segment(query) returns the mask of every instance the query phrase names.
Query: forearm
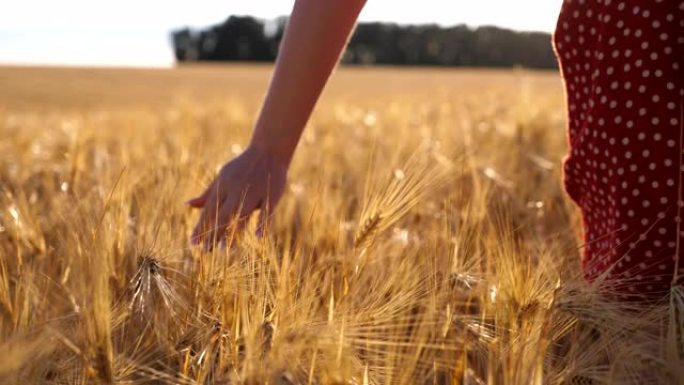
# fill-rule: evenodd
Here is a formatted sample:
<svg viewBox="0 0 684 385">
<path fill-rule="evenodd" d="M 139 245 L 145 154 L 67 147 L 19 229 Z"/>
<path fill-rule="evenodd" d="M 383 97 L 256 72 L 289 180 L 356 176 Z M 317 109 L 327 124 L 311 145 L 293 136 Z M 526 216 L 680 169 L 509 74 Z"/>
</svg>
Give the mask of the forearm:
<svg viewBox="0 0 684 385">
<path fill-rule="evenodd" d="M 366 0 L 297 0 L 288 24 L 276 63 L 273 77 L 253 134 L 251 145 L 262 148 L 279 156 L 289 163 L 302 131 L 320 95 L 346 44 L 349 35 Z"/>
</svg>

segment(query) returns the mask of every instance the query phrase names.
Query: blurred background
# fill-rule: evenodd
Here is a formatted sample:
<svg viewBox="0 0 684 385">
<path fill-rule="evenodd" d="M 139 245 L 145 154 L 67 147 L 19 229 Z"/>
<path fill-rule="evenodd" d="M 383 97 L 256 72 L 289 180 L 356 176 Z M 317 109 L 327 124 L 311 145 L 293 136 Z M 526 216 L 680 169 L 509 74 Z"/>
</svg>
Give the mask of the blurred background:
<svg viewBox="0 0 684 385">
<path fill-rule="evenodd" d="M 24 0 L 6 3 L 0 13 L 0 64 L 95 66 L 170 67 L 176 63 L 190 61 L 272 61 L 294 0 L 272 0 L 231 1 L 199 0 L 191 2 L 145 1 L 122 0 L 116 2 Z M 562 0 L 488 0 L 466 1 L 425 0 L 416 2 L 385 0 L 369 0 L 360 18 L 361 22 L 343 59 L 348 63 L 370 64 L 509 67 L 552 68 L 556 66 L 550 42 L 550 34 L 554 28 Z"/>
</svg>

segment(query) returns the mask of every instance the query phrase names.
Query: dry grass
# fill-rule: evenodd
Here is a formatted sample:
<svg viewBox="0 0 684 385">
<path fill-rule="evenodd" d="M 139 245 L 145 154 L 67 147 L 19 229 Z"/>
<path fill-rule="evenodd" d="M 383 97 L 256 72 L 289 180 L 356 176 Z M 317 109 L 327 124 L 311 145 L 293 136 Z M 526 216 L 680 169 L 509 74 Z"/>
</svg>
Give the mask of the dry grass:
<svg viewBox="0 0 684 385">
<path fill-rule="evenodd" d="M 305 133 L 291 171 L 288 192 L 276 212 L 276 224 L 264 240 L 247 234 L 237 248 L 210 252 L 189 248 L 187 238 L 195 216 L 181 202 L 199 192 L 223 161 L 237 153 L 245 143 L 268 78 L 269 67 L 193 67 L 164 71 L 1 68 L 0 78 L 0 384 L 578 384 L 683 383 L 684 293 L 675 287 L 670 304 L 644 309 L 604 299 L 578 275 L 577 215 L 561 190 L 559 163 L 565 151 L 563 101 L 560 82 L 555 74 L 508 71 L 345 69 L 338 72 Z"/>
</svg>

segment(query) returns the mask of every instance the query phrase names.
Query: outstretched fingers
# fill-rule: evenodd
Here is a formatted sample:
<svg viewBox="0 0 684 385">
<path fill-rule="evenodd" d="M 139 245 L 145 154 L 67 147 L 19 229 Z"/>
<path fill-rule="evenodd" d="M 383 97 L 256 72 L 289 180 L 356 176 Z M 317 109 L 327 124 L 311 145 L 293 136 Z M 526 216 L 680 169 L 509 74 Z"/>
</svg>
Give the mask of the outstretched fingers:
<svg viewBox="0 0 684 385">
<path fill-rule="evenodd" d="M 191 244 L 198 245 L 210 234 L 212 229 L 215 227 L 216 219 L 224 198 L 224 194 L 218 195 L 222 192 L 216 187 L 216 182 L 213 182 L 205 192 L 200 197 L 196 198 L 196 203 L 202 203 L 201 206 L 190 206 L 194 207 L 203 208 L 201 215 L 193 231 L 191 238 Z"/>
<path fill-rule="evenodd" d="M 233 237 L 233 235 L 237 235 L 241 234 L 247 226 L 250 218 L 254 212 L 254 211 L 258 209 L 260 205 L 260 200 L 257 195 L 252 195 L 245 197 L 237 209 L 238 213 L 234 218 L 234 228 L 232 228 L 232 233 L 226 233 L 226 237 Z M 234 239 L 230 239 L 231 243 Z"/>
<path fill-rule="evenodd" d="M 227 194 L 224 200 L 218 210 L 215 217 L 210 223 L 207 230 L 202 238 L 205 250 L 211 250 L 218 244 L 225 242 L 229 226 L 235 225 L 235 232 L 238 233 L 244 228 L 251 214 L 258 206 L 258 198 L 254 198 L 254 194 L 247 194 L 246 191 L 242 194 Z"/>
<path fill-rule="evenodd" d="M 224 239 L 225 237 L 226 230 L 236 209 L 237 201 L 233 196 L 229 194 L 219 208 L 215 216 L 210 223 L 207 231 L 203 240 L 205 250 L 212 250 L 214 246 Z"/>
</svg>

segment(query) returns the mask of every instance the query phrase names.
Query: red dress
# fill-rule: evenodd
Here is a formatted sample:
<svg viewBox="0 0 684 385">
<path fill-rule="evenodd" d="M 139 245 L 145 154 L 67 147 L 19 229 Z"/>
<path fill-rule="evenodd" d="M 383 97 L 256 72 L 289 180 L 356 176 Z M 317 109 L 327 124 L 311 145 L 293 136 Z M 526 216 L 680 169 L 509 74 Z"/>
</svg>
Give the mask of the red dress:
<svg viewBox="0 0 684 385">
<path fill-rule="evenodd" d="M 668 293 L 677 264 L 681 275 L 684 271 L 684 258 L 680 259 L 684 229 L 681 220 L 684 205 L 682 179 L 684 168 L 683 146 L 684 72 L 684 0 L 564 0 L 554 40 L 565 83 L 569 121 L 568 134 L 569 152 L 564 163 L 564 181 L 567 192 L 582 211 L 585 242 L 583 252 L 582 268 L 587 279 L 601 283 L 604 290 L 626 296 L 646 294 L 650 297 Z"/>
</svg>

